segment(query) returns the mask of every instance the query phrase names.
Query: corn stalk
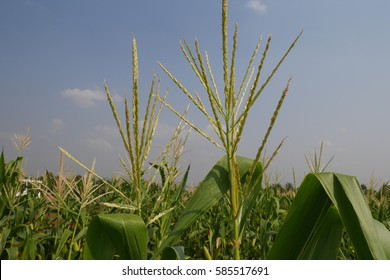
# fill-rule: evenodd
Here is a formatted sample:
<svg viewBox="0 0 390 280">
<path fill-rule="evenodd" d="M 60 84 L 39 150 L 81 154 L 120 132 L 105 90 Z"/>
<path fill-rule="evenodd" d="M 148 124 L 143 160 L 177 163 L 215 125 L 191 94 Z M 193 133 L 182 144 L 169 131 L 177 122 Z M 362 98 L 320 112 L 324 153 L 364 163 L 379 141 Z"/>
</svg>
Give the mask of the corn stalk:
<svg viewBox="0 0 390 280">
<path fill-rule="evenodd" d="M 230 204 L 231 216 L 233 223 L 233 234 L 232 238 L 234 259 L 240 259 L 240 246 L 245 223 L 243 218 L 246 214 L 245 203 L 253 199 L 252 193 L 256 192 L 251 186 L 256 186 L 262 175 L 257 176 L 255 182 L 252 180 L 268 139 L 288 91 L 290 79 L 283 91 L 262 141 L 257 150 L 256 156 L 251 165 L 246 171 L 244 181 L 237 159 L 237 151 L 249 113 L 251 109 L 282 63 L 295 45 L 301 34 L 298 35 L 289 48 L 262 84 L 260 84 L 260 78 L 265 60 L 267 56 L 271 41 L 271 36 L 269 36 L 262 56 L 255 71 L 253 65 L 262 40 L 260 37 L 252 55 L 240 86 L 236 90 L 235 66 L 238 32 L 238 28 L 236 24 L 233 39 L 233 45 L 230 57 L 228 47 L 228 0 L 222 0 L 222 43 L 223 77 L 224 87 L 222 96 L 219 94 L 209 60 L 207 52 L 203 55 L 200 50 L 198 41 L 195 41 L 195 51 L 191 49 L 185 40 L 180 44 L 182 52 L 205 91 L 209 107 L 206 106 L 199 94 L 191 94 L 179 80 L 160 63 L 163 70 L 172 80 L 190 101 L 208 121 L 219 139 L 214 139 L 180 113 L 162 98 L 159 100 L 169 109 L 212 144 L 224 151 L 225 156 L 229 189 L 228 193 Z M 272 160 L 282 145 L 282 141 L 270 158 Z M 266 162 L 266 167 L 270 164 Z"/>
</svg>

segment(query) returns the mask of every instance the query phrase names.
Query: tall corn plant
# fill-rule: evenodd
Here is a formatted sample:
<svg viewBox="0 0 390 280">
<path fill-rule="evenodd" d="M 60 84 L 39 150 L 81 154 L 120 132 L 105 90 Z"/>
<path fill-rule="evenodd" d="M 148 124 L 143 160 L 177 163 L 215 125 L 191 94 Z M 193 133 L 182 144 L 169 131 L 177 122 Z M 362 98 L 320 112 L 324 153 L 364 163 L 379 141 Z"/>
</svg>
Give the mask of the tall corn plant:
<svg viewBox="0 0 390 280">
<path fill-rule="evenodd" d="M 174 182 L 179 173 L 176 167 L 186 141 L 187 137 L 183 140 L 179 137 L 185 126 L 180 122 L 168 144 L 156 162 L 151 163 L 149 167 L 145 167 L 163 104 L 157 105 L 159 99 L 165 101 L 159 94 L 160 88 L 158 80 L 154 76 L 149 93 L 145 113 L 141 116 L 139 103 L 138 76 L 138 61 L 136 41 L 133 37 L 132 44 L 132 96 L 131 107 L 127 96 L 124 101 L 125 109 L 125 122 L 123 126 L 107 84 L 105 90 L 110 107 L 122 140 L 126 152 L 127 162 L 121 156 L 120 160 L 129 178 L 128 183 L 131 187 L 130 195 L 126 196 L 119 188 L 94 172 L 93 168 L 89 168 L 75 158 L 64 149 L 60 148 L 62 153 L 102 181 L 123 200 L 124 204 L 104 203 L 105 206 L 131 211 L 131 214 L 99 214 L 91 221 L 86 235 L 87 245 L 83 255 L 85 259 L 109 259 L 116 257 L 123 259 L 145 259 L 147 255 L 147 227 L 153 232 L 155 224 L 161 224 L 156 234 L 152 235 L 158 245 L 166 236 L 178 201 L 184 189 L 188 175 L 189 167 L 175 190 L 173 197 L 169 196 L 174 186 Z M 159 172 L 163 174 L 161 191 L 156 198 L 154 194 L 155 180 Z M 145 175 L 149 169 L 155 169 L 151 179 L 145 180 Z M 152 210 L 147 208 L 155 197 L 156 202 Z M 171 166 L 167 162 L 170 152 L 173 152 Z"/>
<path fill-rule="evenodd" d="M 290 80 L 283 91 L 275 109 L 267 130 L 258 149 L 254 160 L 238 158 L 237 151 L 250 111 L 287 56 L 293 48 L 301 34 L 300 33 L 262 84 L 259 82 L 271 42 L 271 36 L 269 36 L 261 58 L 255 70 L 253 65 L 261 44 L 261 37 L 255 48 L 241 83 L 236 84 L 235 63 L 237 44 L 238 30 L 236 25 L 233 37 L 233 45 L 230 57 L 228 47 L 228 0 L 222 0 L 222 43 L 223 77 L 224 87 L 221 95 L 217 87 L 211 67 L 207 52 L 203 56 L 200 50 L 198 41 L 195 41 L 195 50 L 191 50 L 186 41 L 180 44 L 182 53 L 206 92 L 209 107 L 208 109 L 199 94 L 191 94 L 179 80 L 161 64 L 163 70 L 197 109 L 205 116 L 217 136 L 218 140 L 212 138 L 175 109 L 162 98 L 159 100 L 180 118 L 201 135 L 225 153 L 225 157 L 219 161 L 202 183 L 188 209 L 210 207 L 219 200 L 222 194 L 228 193 L 233 227 L 233 259 L 240 259 L 240 247 L 242 235 L 249 212 L 248 205 L 252 205 L 256 198 L 253 194 L 258 193 L 262 173 L 259 161 L 262 155 L 263 151 L 289 88 Z M 201 202 L 197 205 L 197 198 L 203 197 L 202 192 L 209 192 L 204 185 L 208 185 L 216 174 L 221 177 L 215 183 L 220 186 L 216 191 L 216 195 L 208 205 Z M 176 228 L 187 226 L 190 220 L 184 212 L 184 220 L 189 220 L 182 225 L 180 219 Z M 269 159 L 272 160 L 283 143 L 283 140 Z M 226 168 L 226 172 L 219 171 L 220 167 Z M 174 231 L 173 235 L 182 232 L 182 228 L 178 231 Z M 226 190 L 223 185 L 229 186 Z M 269 161 L 264 167 L 268 167 Z"/>
<path fill-rule="evenodd" d="M 137 49 L 135 37 L 132 41 L 132 64 L 133 68 L 132 77 L 133 86 L 132 91 L 132 110 L 130 111 L 128 98 L 125 98 L 125 109 L 126 127 L 122 125 L 108 87 L 105 84 L 105 89 L 108 101 L 122 139 L 130 163 L 129 167 L 121 157 L 121 162 L 132 182 L 136 196 L 136 209 L 139 214 L 142 208 L 143 192 L 143 183 L 144 165 L 149 153 L 162 106 L 156 109 L 157 97 L 159 93 L 159 84 L 154 76 L 148 98 L 147 105 L 143 119 L 141 118 L 139 110 L 139 102 L 138 79 L 139 78 Z M 142 126 L 140 125 L 142 119 Z"/>
<path fill-rule="evenodd" d="M 153 137 L 155 132 L 162 107 L 162 103 L 157 107 L 159 92 L 159 82 L 154 76 L 149 93 L 145 113 L 141 116 L 139 105 L 139 94 L 138 81 L 139 77 L 137 48 L 134 36 L 132 42 L 132 94 L 131 109 L 126 95 L 124 102 L 125 108 L 125 125 L 122 124 L 111 94 L 107 85 L 105 83 L 105 90 L 110 107 L 121 137 L 127 156 L 127 162 L 121 156 L 120 160 L 129 178 L 129 183 L 131 186 L 131 193 L 130 197 L 126 196 L 121 190 L 94 172 L 93 168 L 89 168 L 83 164 L 62 148 L 60 148 L 61 152 L 82 167 L 98 178 L 120 196 L 127 205 L 108 205 L 118 208 L 130 210 L 133 214 L 101 214 L 96 216 L 90 223 L 86 237 L 87 241 L 87 245 L 84 254 L 84 258 L 91 259 L 109 259 L 114 257 L 114 255 L 119 254 L 119 258 L 145 259 L 147 250 L 147 240 L 146 227 L 142 217 L 142 203 L 147 197 L 149 188 L 151 183 L 147 184 L 143 178 L 145 174 L 144 166 L 150 151 Z"/>
<path fill-rule="evenodd" d="M 159 94 L 160 89 L 159 82 L 155 77 L 153 78 L 144 115 L 142 116 L 140 112 L 139 99 L 139 90 L 138 86 L 139 80 L 138 62 L 137 47 L 135 38 L 133 36 L 132 43 L 132 92 L 131 109 L 126 95 L 124 102 L 125 108 L 125 124 L 123 125 L 120 118 L 107 84 L 104 85 L 107 98 L 109 104 L 123 143 L 126 153 L 126 160 L 121 157 L 119 158 L 129 178 L 129 183 L 132 187 L 132 192 L 135 197 L 128 197 L 117 188 L 83 164 L 62 148 L 60 148 L 61 152 L 82 167 L 101 180 L 130 205 L 125 206 L 121 205 L 116 205 L 116 207 L 130 209 L 141 216 L 143 200 L 147 193 L 149 185 L 145 186 L 143 178 L 145 174 L 144 166 L 150 151 L 153 138 L 158 122 L 162 107 L 162 105 L 157 106 L 158 97 L 163 100 Z"/>
</svg>

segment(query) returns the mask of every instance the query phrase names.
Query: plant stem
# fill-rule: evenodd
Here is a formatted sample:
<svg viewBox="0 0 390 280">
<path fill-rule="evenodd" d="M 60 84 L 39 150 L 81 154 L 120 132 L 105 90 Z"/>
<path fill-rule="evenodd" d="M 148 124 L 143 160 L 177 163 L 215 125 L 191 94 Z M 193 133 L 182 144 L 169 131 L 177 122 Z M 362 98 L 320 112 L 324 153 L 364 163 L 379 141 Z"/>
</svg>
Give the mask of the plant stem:
<svg viewBox="0 0 390 280">
<path fill-rule="evenodd" d="M 228 165 L 229 180 L 230 190 L 230 200 L 232 212 L 231 211 L 233 222 L 233 257 L 236 261 L 240 259 L 240 254 L 239 225 L 239 219 L 238 215 L 239 203 L 238 195 L 239 181 L 237 177 L 238 175 L 236 171 L 236 158 L 233 147 L 232 142 L 233 133 L 230 132 L 229 126 L 229 122 L 227 120 L 227 125 L 226 134 L 227 142 L 226 140 L 228 151 L 227 149 Z"/>
<path fill-rule="evenodd" d="M 230 197 L 232 210 L 233 226 L 233 256 L 235 260 L 240 260 L 240 248 L 239 227 L 239 222 L 238 207 L 239 209 L 238 200 L 238 181 L 236 177 L 237 175 L 235 165 L 235 155 L 231 154 L 228 159 L 229 165 Z"/>
<path fill-rule="evenodd" d="M 71 260 L 71 255 L 72 253 L 74 240 L 75 236 L 78 226 L 79 220 L 81 213 L 81 208 L 80 210 L 77 217 L 74 229 L 72 234 L 72 238 L 70 244 L 68 255 L 68 260 Z"/>
</svg>

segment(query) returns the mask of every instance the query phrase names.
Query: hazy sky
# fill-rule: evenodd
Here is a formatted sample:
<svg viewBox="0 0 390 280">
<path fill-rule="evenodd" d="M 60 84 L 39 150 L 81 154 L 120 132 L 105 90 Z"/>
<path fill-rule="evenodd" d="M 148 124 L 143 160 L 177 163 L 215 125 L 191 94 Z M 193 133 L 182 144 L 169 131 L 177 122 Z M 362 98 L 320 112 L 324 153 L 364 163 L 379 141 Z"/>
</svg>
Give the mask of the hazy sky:
<svg viewBox="0 0 390 280">
<path fill-rule="evenodd" d="M 196 37 L 202 50 L 207 50 L 216 76 L 221 77 L 221 1 L 199 0 L 195 1 L 173 0 L 118 1 L 78 0 L 1 0 L 0 6 L 0 143 L 8 160 L 18 155 L 12 145 L 11 136 L 31 130 L 32 144 L 24 153 L 26 170 L 31 175 L 41 174 L 47 169 L 56 173 L 59 165 L 59 146 L 63 147 L 85 164 L 90 165 L 95 157 L 97 171 L 105 177 L 122 170 L 118 157 L 123 151 L 111 112 L 105 98 L 103 85 L 106 81 L 121 111 L 123 98 L 131 89 L 131 39 L 134 34 L 137 41 L 139 58 L 141 101 L 143 106 L 154 74 L 160 77 L 162 91 L 169 90 L 168 101 L 181 112 L 189 104 L 157 64 L 158 60 L 182 81 L 191 92 L 197 90 L 204 96 L 202 89 L 182 55 L 178 43 L 184 38 L 192 45 Z M 279 96 L 289 78 L 293 77 L 288 95 L 266 149 L 271 152 L 285 136 L 287 140 L 269 170 L 285 181 L 292 181 L 293 167 L 299 181 L 309 171 L 304 157 L 319 149 L 321 141 L 325 142 L 324 161 L 335 156 L 328 170 L 357 176 L 361 183 L 367 183 L 372 175 L 383 183 L 390 179 L 390 131 L 389 126 L 390 82 L 390 21 L 389 16 L 390 2 L 383 0 L 365 1 L 355 0 L 335 1 L 230 0 L 229 5 L 229 27 L 231 36 L 234 23 L 238 23 L 239 33 L 237 56 L 237 76 L 241 76 L 259 37 L 272 34 L 273 40 L 264 71 L 268 73 L 303 28 L 303 34 L 297 45 L 260 99 L 259 104 L 252 113 L 239 152 L 243 156 L 254 157 Z M 183 169 L 191 163 L 190 181 L 197 184 L 223 153 L 192 132 L 181 165 Z M 153 144 L 152 157 L 158 155 L 179 120 L 164 108 Z M 207 123 L 193 107 L 189 114 L 190 119 L 207 131 Z M 70 170 L 77 168 L 68 161 Z"/>
</svg>

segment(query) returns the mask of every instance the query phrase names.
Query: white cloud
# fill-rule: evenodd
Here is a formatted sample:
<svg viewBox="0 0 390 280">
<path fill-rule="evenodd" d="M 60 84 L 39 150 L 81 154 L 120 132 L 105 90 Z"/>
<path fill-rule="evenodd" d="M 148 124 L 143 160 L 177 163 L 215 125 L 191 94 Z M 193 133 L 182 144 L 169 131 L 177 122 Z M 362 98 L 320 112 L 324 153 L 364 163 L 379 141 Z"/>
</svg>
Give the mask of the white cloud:
<svg viewBox="0 0 390 280">
<path fill-rule="evenodd" d="M 63 127 L 63 121 L 57 118 L 53 118 L 55 119 L 52 119 L 50 126 L 50 132 L 54 133 L 58 133 L 58 132 L 62 131 Z"/>
<path fill-rule="evenodd" d="M 328 139 L 323 140 L 320 142 L 322 142 L 324 147 L 333 147 L 335 146 L 334 142 Z"/>
<path fill-rule="evenodd" d="M 114 137 L 119 136 L 119 134 L 117 126 L 101 125 L 97 125 L 94 127 L 94 131 L 99 134 L 97 135 L 108 137 Z"/>
<path fill-rule="evenodd" d="M 349 129 L 345 127 L 341 127 L 340 129 L 340 133 L 344 135 L 349 133 Z"/>
<path fill-rule="evenodd" d="M 263 4 L 262 1 L 258 0 L 250 0 L 246 3 L 245 7 L 249 8 L 257 12 L 258 13 L 262 14 L 266 13 L 267 9 L 267 5 Z"/>
<path fill-rule="evenodd" d="M 103 92 L 97 89 L 93 90 L 89 89 L 84 89 L 75 88 L 71 89 L 67 89 L 61 92 L 62 96 L 71 100 L 75 105 L 80 107 L 82 108 L 86 108 L 94 106 L 99 102 L 106 101 L 106 94 Z M 120 101 L 121 99 L 118 95 L 114 95 L 113 97 L 114 101 Z"/>
<path fill-rule="evenodd" d="M 75 105 L 83 108 L 87 108 L 96 105 L 97 102 L 104 101 L 106 98 L 103 92 L 99 90 L 81 89 L 76 88 L 72 89 L 68 89 L 64 90 L 61 94 L 66 98 L 70 99 Z"/>
<path fill-rule="evenodd" d="M 89 138 L 91 139 L 86 139 L 86 146 L 89 148 L 98 150 L 103 151 L 108 151 L 112 150 L 113 147 L 112 146 L 107 140 L 100 138 Z"/>
</svg>

